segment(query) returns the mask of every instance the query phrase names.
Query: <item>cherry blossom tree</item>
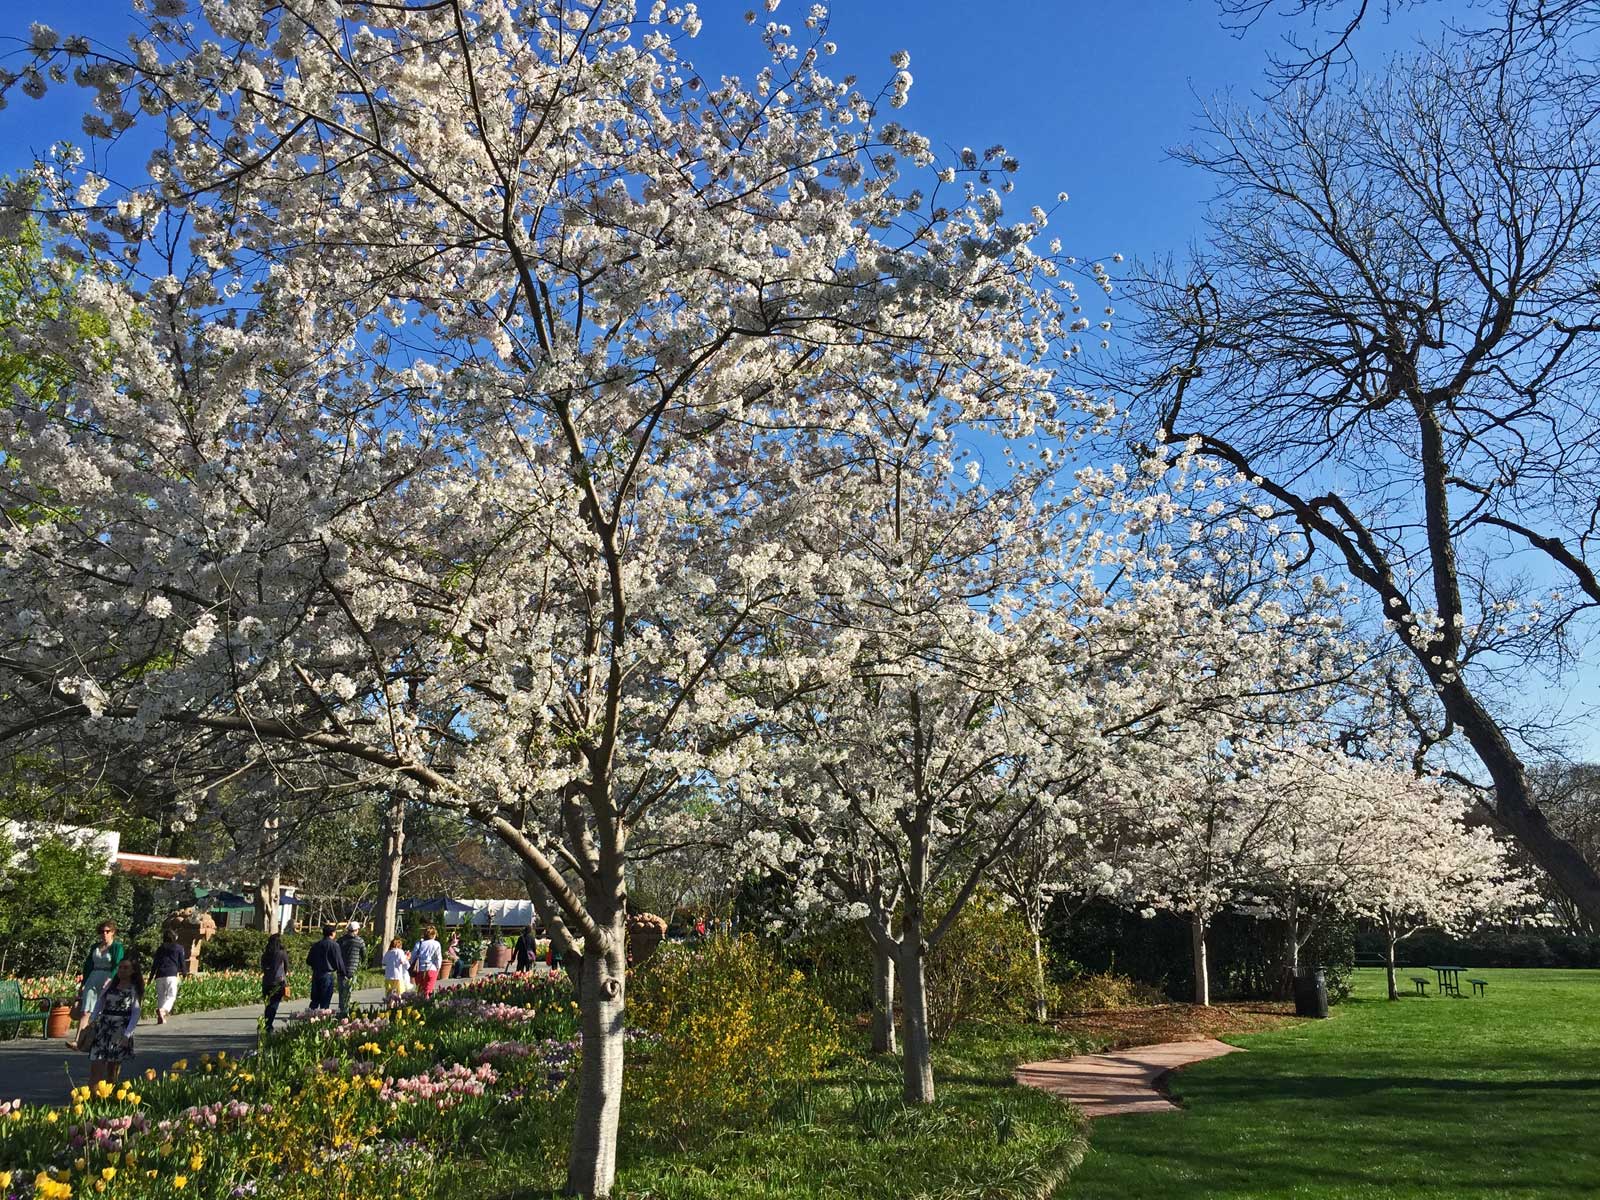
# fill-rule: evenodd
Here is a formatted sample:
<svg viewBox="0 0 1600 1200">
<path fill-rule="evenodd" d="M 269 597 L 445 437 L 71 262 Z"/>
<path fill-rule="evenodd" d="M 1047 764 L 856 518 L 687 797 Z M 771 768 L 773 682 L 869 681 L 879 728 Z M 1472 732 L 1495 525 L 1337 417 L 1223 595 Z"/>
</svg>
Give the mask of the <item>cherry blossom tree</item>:
<svg viewBox="0 0 1600 1200">
<path fill-rule="evenodd" d="M 766 63 L 749 78 L 704 78 L 681 55 L 701 23 L 695 7 L 481 0 L 378 6 L 175 0 L 152 6 L 141 35 L 121 53 L 37 25 L 14 84 L 34 95 L 63 72 L 95 94 L 85 133 L 101 139 L 148 119 L 163 139 L 133 184 L 113 186 L 69 151 L 39 166 L 8 210 L 37 212 L 61 260 L 83 265 L 82 304 L 108 332 L 90 348 L 49 322 L 25 332 L 23 350 L 56 356 L 73 379 L 61 407 L 18 404 L 5 430 L 4 687 L 26 707 L 13 739 L 61 728 L 155 756 L 173 728 L 263 771 L 332 759 L 368 784 L 466 814 L 506 842 L 584 950 L 580 995 L 584 1048 L 567 1188 L 594 1197 L 611 1191 L 622 1080 L 627 867 L 632 836 L 708 785 L 752 769 L 760 723 L 748 695 L 781 696 L 790 673 L 763 632 L 811 597 L 852 587 L 814 547 L 834 544 L 835 480 L 892 445 L 974 427 L 1061 435 L 1048 357 L 1070 349 L 1076 293 L 1055 255 L 1031 247 L 1048 214 L 1008 222 L 1000 199 L 1015 164 L 999 146 L 939 164 L 929 141 L 884 118 L 911 86 L 903 58 L 878 96 L 827 76 L 826 12 L 760 30 Z"/>
</svg>

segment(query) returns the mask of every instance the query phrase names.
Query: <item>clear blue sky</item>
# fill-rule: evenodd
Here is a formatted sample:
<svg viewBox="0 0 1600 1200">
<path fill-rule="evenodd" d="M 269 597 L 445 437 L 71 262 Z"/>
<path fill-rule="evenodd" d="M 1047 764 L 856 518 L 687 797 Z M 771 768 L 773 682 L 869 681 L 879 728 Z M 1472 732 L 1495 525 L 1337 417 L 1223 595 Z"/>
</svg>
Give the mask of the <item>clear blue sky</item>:
<svg viewBox="0 0 1600 1200">
<path fill-rule="evenodd" d="M 1036 202 L 1050 206 L 1060 190 L 1072 197 L 1052 225 L 1070 252 L 1097 259 L 1119 251 L 1130 258 L 1181 252 L 1198 234 L 1210 184 L 1203 175 L 1168 160 L 1164 151 L 1187 137 L 1203 99 L 1227 92 L 1243 103 L 1267 87 L 1266 62 L 1292 28 L 1305 37 L 1311 28 L 1272 16 L 1242 37 L 1226 29 L 1213 0 L 836 0 L 829 35 L 841 48 L 830 66 L 836 76 L 854 72 L 871 93 L 891 77 L 890 54 L 908 49 L 915 85 L 900 119 L 941 146 L 983 148 L 1000 142 L 1021 160 L 1014 211 Z M 78 123 L 87 95 L 67 86 L 37 104 L 17 96 L 0 115 L 0 172 L 14 171 L 57 138 L 83 142 Z M 701 0 L 704 31 L 688 51 L 702 73 L 752 75 L 766 60 L 756 31 L 742 17 L 752 7 L 763 24 L 762 0 Z M 117 44 L 131 27 L 128 0 L 7 4 L 0 13 L 0 36 L 24 36 L 30 18 Z M 1479 17 L 1464 0 L 1443 0 L 1367 26 L 1356 44 L 1362 63 L 1376 70 L 1387 56 L 1440 33 L 1444 20 Z M 1598 695 L 1593 666 L 1580 671 L 1572 696 L 1592 705 Z M 808 0 L 784 0 L 775 18 L 800 26 L 809 8 Z M 1590 737 L 1588 751 L 1600 755 L 1600 737 Z M 1545 699 L 1559 705 L 1565 697 L 1559 691 Z"/>
</svg>

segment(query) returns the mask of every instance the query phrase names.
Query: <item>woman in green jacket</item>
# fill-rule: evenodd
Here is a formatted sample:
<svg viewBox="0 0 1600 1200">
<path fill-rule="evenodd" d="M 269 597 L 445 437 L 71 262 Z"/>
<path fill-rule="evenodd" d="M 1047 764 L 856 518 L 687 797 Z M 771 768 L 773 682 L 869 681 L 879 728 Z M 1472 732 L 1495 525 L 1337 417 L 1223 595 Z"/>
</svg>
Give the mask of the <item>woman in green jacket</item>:
<svg viewBox="0 0 1600 1200">
<path fill-rule="evenodd" d="M 101 995 L 114 977 L 125 954 L 125 946 L 116 938 L 117 928 L 115 923 L 107 920 L 98 927 L 99 940 L 89 949 L 81 969 L 83 981 L 79 999 L 80 1015 L 77 1029 L 80 1034 L 93 1016 Z"/>
</svg>

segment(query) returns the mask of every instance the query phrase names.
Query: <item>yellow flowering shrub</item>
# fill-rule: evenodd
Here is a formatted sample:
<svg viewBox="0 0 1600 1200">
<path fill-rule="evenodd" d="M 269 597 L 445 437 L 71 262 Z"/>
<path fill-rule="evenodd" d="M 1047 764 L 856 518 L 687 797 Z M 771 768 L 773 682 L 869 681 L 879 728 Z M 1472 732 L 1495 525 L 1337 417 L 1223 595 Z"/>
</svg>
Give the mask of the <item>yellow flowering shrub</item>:
<svg viewBox="0 0 1600 1200">
<path fill-rule="evenodd" d="M 642 1128 L 660 1129 L 681 1139 L 698 1129 L 711 1129 L 767 1112 L 774 1099 L 797 1084 L 814 1078 L 842 1049 L 836 1016 L 807 981 L 806 977 L 748 936 L 712 938 L 693 950 L 661 950 L 635 979 L 629 1006 L 630 1024 L 657 1039 L 641 1069 L 630 1070 L 629 1103 Z"/>
</svg>

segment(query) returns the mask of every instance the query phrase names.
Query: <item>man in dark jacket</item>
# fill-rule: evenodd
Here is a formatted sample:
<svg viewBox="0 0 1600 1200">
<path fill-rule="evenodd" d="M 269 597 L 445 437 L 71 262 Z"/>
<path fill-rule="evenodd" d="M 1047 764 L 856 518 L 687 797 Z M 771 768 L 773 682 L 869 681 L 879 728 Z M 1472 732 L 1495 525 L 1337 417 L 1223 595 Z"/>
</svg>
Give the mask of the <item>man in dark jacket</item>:
<svg viewBox="0 0 1600 1200">
<path fill-rule="evenodd" d="M 153 957 L 152 972 L 157 998 L 156 1014 L 158 1024 L 164 1024 L 171 1013 L 177 998 L 180 978 L 187 968 L 189 953 L 178 939 L 175 930 L 169 928 L 164 933 L 164 939 Z"/>
<path fill-rule="evenodd" d="M 530 925 L 523 931 L 514 944 L 514 953 L 513 970 L 524 973 L 532 970 L 537 954 L 537 939 L 534 927 Z"/>
<path fill-rule="evenodd" d="M 360 933 L 360 921 L 352 920 L 347 923 L 346 931 L 337 941 L 341 954 L 344 971 L 338 978 L 339 1013 L 342 1018 L 349 1015 L 351 994 L 354 980 L 366 964 L 366 944 Z"/>
<path fill-rule="evenodd" d="M 336 926 L 330 923 L 323 926 L 323 938 L 313 945 L 306 960 L 312 975 L 308 1011 L 325 1010 L 330 1009 L 336 983 L 346 972 L 343 953 L 334 937 Z"/>
</svg>

